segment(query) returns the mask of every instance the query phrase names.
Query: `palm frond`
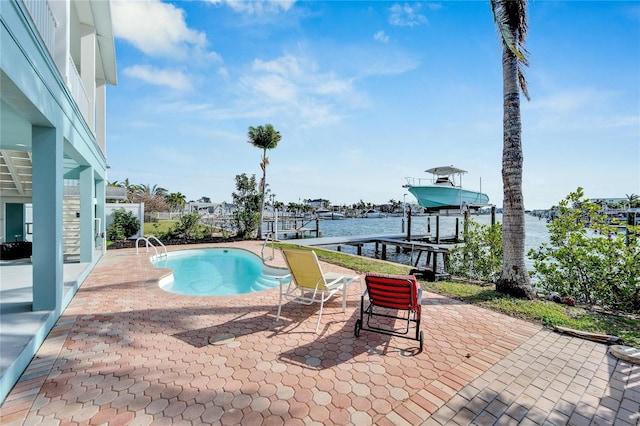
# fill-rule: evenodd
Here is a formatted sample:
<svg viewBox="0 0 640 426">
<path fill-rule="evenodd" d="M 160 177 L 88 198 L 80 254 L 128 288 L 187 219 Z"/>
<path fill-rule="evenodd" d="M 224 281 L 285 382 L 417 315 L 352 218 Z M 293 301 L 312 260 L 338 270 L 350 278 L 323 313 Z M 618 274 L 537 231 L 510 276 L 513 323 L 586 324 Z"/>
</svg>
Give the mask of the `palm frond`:
<svg viewBox="0 0 640 426">
<path fill-rule="evenodd" d="M 522 68 L 529 65 L 527 57 L 530 54 L 524 46 L 528 30 L 527 7 L 527 0 L 491 0 L 491 5 L 494 18 L 504 46 L 506 46 L 518 60 L 518 80 L 521 91 L 526 98 L 530 101 L 526 79 Z"/>
<path fill-rule="evenodd" d="M 274 149 L 277 145 L 281 138 L 281 134 L 277 131 L 274 128 L 270 123 L 265 125 L 256 127 L 250 126 L 248 132 L 248 142 L 252 144 L 255 147 L 260 148 L 266 151 L 268 149 Z"/>
<path fill-rule="evenodd" d="M 526 98 L 526 99 L 530 101 L 531 100 L 528 91 L 528 87 L 525 75 L 524 74 L 522 67 L 518 66 L 518 79 L 520 88 L 523 94 Z"/>
</svg>

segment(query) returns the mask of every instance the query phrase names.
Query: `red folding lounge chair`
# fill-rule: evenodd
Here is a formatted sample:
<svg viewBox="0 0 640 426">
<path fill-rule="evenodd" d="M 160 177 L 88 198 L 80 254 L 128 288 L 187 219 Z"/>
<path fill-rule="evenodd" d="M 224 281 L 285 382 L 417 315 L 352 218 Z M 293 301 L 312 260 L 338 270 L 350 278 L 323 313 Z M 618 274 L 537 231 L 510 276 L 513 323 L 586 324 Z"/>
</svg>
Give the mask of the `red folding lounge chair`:
<svg viewBox="0 0 640 426">
<path fill-rule="evenodd" d="M 365 273 L 366 290 L 361 297 L 360 319 L 356 320 L 354 334 L 358 338 L 361 330 L 374 332 L 416 340 L 420 342 L 420 352 L 423 348 L 423 334 L 420 330 L 421 312 L 421 296 L 422 290 L 414 275 L 386 275 Z M 380 321 L 370 321 L 374 317 L 380 317 L 396 319 L 407 321 L 404 330 L 398 330 L 391 327 L 384 327 L 374 324 Z M 410 333 L 411 323 L 415 323 L 415 337 Z M 368 298 L 368 305 L 365 309 L 365 298 Z M 366 325 L 363 319 L 366 315 Z"/>
</svg>

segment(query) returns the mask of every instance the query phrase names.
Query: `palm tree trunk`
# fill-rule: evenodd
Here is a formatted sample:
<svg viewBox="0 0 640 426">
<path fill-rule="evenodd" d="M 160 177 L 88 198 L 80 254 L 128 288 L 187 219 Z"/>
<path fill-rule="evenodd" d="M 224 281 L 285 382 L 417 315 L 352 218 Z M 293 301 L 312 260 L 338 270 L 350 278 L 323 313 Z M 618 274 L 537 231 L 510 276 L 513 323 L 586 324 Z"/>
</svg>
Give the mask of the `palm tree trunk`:
<svg viewBox="0 0 640 426">
<path fill-rule="evenodd" d="M 261 166 L 263 173 L 261 184 L 261 189 L 260 212 L 259 221 L 258 225 L 257 238 L 260 239 L 262 238 L 262 231 L 264 211 L 264 204 L 266 185 L 266 147 L 263 152 L 263 157 Z"/>
<path fill-rule="evenodd" d="M 502 171 L 504 192 L 503 209 L 503 234 L 502 238 L 503 252 L 503 266 L 501 275 L 496 284 L 496 290 L 510 295 L 532 299 L 536 296 L 531 286 L 529 274 L 524 261 L 525 257 L 525 216 L 522 189 L 522 175 L 523 157 L 521 139 L 521 123 L 517 60 L 516 56 L 505 46 L 503 50 L 503 69 L 504 113 L 503 122 L 504 132 Z"/>
</svg>

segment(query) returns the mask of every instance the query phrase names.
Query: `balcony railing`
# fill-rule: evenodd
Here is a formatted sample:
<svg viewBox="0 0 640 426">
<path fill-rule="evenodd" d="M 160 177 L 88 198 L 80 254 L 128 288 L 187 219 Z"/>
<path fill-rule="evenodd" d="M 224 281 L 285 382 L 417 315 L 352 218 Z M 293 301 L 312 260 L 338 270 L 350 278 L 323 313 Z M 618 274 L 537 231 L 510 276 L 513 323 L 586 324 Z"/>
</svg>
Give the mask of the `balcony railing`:
<svg viewBox="0 0 640 426">
<path fill-rule="evenodd" d="M 48 0 L 23 0 L 23 1 L 40 36 L 50 54 L 51 58 L 55 60 L 55 38 L 56 28 L 58 25 Z M 69 54 L 68 59 L 67 85 L 83 116 L 88 123 L 93 122 L 93 120 L 89 120 L 90 102 L 80 76 L 71 56 Z M 90 130 L 95 131 L 95 129 Z"/>
<path fill-rule="evenodd" d="M 31 16 L 31 18 L 51 56 L 53 59 L 55 50 L 55 29 L 58 24 L 47 0 L 23 0 L 24 3 Z"/>
<path fill-rule="evenodd" d="M 112 200 L 127 201 L 127 188 L 122 187 L 106 186 L 105 189 L 106 190 L 105 199 Z M 80 196 L 80 188 L 79 181 L 75 179 L 64 179 L 63 194 L 65 197 L 72 196 Z"/>
<path fill-rule="evenodd" d="M 89 119 L 89 99 L 81 79 L 80 75 L 71 56 L 68 57 L 69 67 L 68 84 L 70 91 L 86 121 L 91 122 Z"/>
<path fill-rule="evenodd" d="M 106 199 L 115 200 L 123 200 L 121 201 L 127 200 L 127 188 L 121 187 L 106 186 Z"/>
</svg>

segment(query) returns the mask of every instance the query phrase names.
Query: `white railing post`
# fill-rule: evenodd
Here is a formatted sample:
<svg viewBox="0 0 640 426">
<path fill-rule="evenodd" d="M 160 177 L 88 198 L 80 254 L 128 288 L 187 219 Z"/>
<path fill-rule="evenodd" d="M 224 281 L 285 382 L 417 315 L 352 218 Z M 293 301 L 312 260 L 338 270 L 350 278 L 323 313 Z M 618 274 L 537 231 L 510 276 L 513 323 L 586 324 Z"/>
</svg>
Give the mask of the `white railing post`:
<svg viewBox="0 0 640 426">
<path fill-rule="evenodd" d="M 46 47 L 49 52 L 52 59 L 54 58 L 55 46 L 55 29 L 57 26 L 57 22 L 49 4 L 49 1 L 37 0 L 23 0 L 24 3 L 31 17 L 33 23 Z"/>
<path fill-rule="evenodd" d="M 78 72 L 72 57 L 69 54 L 68 58 L 69 66 L 69 80 L 68 82 L 69 88 L 84 118 L 88 123 L 89 111 L 89 99 L 81 79 L 79 72 Z"/>
<path fill-rule="evenodd" d="M 274 236 L 274 240 L 277 240 L 278 238 L 278 210 L 274 208 L 274 232 L 273 230 Z"/>
</svg>

